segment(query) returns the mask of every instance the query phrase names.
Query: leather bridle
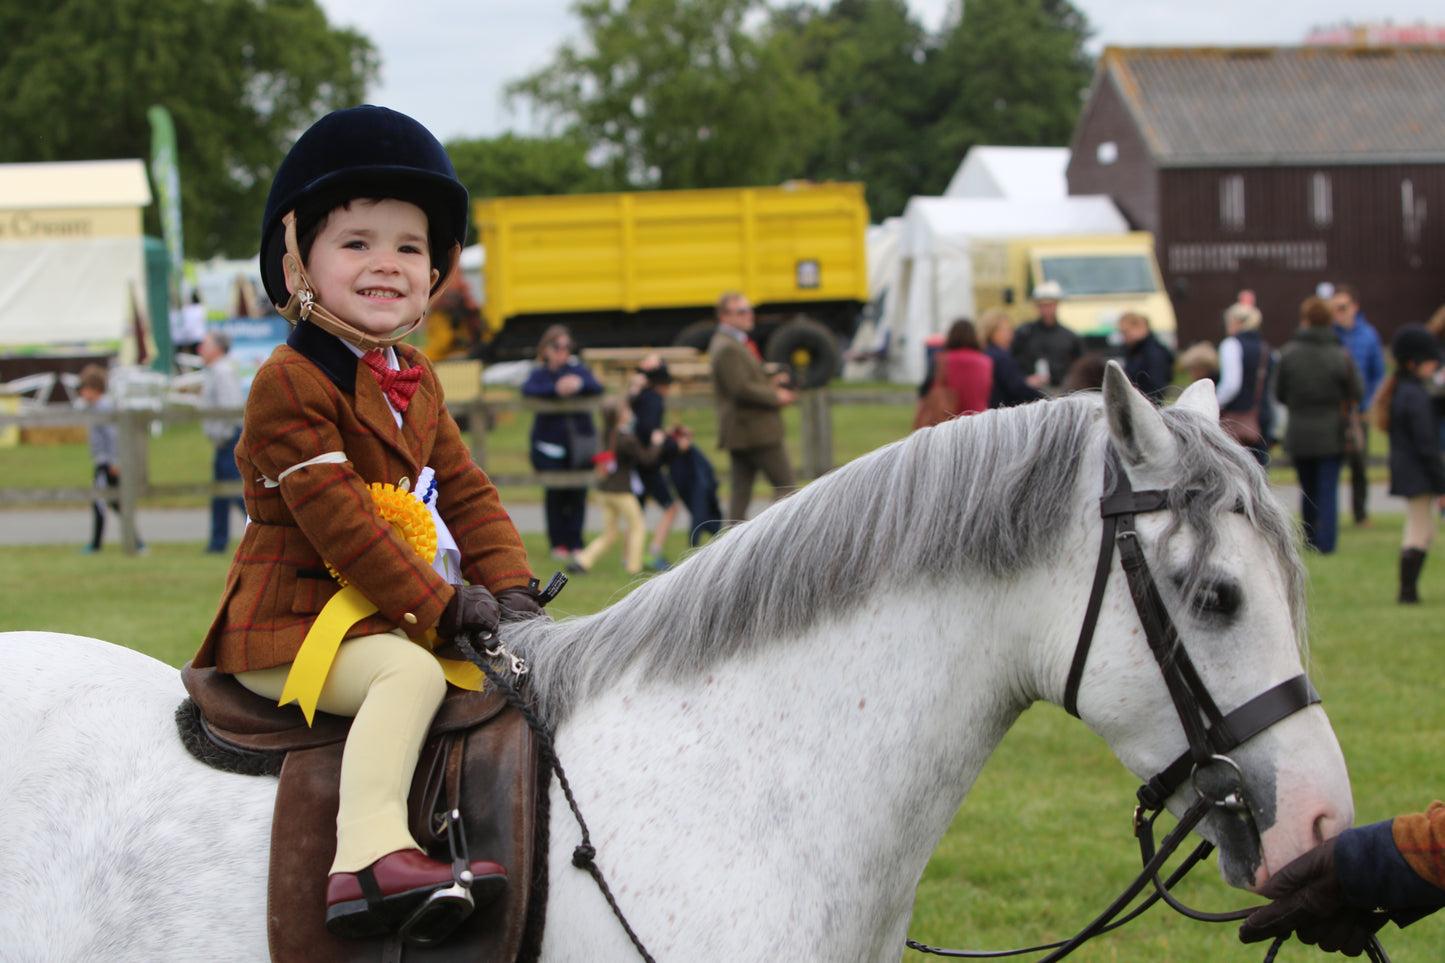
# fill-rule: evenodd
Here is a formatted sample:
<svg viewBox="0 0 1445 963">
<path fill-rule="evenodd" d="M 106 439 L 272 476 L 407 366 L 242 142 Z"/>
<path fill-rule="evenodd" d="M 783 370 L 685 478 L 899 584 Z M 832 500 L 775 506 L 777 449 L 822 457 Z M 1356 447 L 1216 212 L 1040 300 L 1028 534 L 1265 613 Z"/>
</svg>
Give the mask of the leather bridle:
<svg viewBox="0 0 1445 963">
<path fill-rule="evenodd" d="M 1153 655 L 1161 671 L 1190 748 L 1152 778 L 1139 790 L 1139 801 L 1147 810 L 1156 810 L 1200 768 L 1228 758 L 1227 754 L 1254 736 L 1297 711 L 1321 701 L 1304 673 L 1286 680 L 1227 714 L 1221 713 L 1190 658 L 1150 571 L 1135 524 L 1135 515 L 1167 509 L 1168 492 L 1160 490 L 1134 491 L 1113 444 L 1106 451 L 1113 486 L 1107 487 L 1099 505 L 1103 519 L 1100 553 L 1083 625 L 1066 685 L 1064 709 L 1078 718 L 1077 700 L 1116 548 L 1138 617 Z M 1222 799 L 1215 802 L 1235 808 L 1243 805 L 1243 800 Z"/>
<path fill-rule="evenodd" d="M 1078 696 L 1116 550 L 1135 607 L 1153 656 L 1162 674 L 1190 748 L 1138 789 L 1134 823 L 1144 868 L 1124 893 L 1070 940 L 1009 951 L 983 952 L 942 949 L 907 940 L 907 947 L 934 955 L 963 958 L 993 958 L 1054 950 L 1039 963 L 1062 959 L 1089 939 L 1131 921 L 1160 898 L 1191 919 L 1219 922 L 1245 918 L 1254 908 L 1225 913 L 1202 913 L 1182 904 L 1168 891 L 1214 849 L 1205 841 L 1165 883 L 1158 876 L 1166 860 L 1209 811 L 1215 807 L 1248 813 L 1241 768 L 1227 754 L 1279 721 L 1322 700 L 1304 673 L 1283 681 L 1228 713 L 1221 712 L 1189 657 L 1150 570 L 1135 524 L 1135 516 L 1168 508 L 1167 490 L 1133 490 L 1116 449 L 1110 443 L 1106 450 L 1105 490 L 1099 505 L 1103 521 L 1099 557 L 1081 631 L 1066 684 L 1063 708 L 1078 718 Z M 1166 802 L 1188 779 L 1193 781 L 1197 798 L 1156 849 L 1152 829 Z M 1199 786 L 1198 773 L 1209 767 L 1224 767 L 1238 786 L 1233 791 L 1210 792 Z M 1375 963 L 1389 963 L 1377 940 L 1372 938 L 1366 948 Z M 1135 911 L 1119 916 L 1150 883 L 1155 890 Z M 1278 941 L 1265 959 L 1273 959 Z"/>
</svg>

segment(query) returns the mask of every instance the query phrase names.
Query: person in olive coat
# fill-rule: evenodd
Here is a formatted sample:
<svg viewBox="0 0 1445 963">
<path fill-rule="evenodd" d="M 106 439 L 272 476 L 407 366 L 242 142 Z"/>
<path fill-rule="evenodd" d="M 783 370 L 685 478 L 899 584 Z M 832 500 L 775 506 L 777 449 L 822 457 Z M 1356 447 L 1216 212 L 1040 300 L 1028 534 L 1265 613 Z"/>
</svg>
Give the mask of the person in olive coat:
<svg viewBox="0 0 1445 963">
<path fill-rule="evenodd" d="M 1288 409 L 1289 416 L 1283 446 L 1295 464 L 1302 495 L 1301 512 L 1307 544 L 1324 555 L 1335 551 L 1338 523 L 1338 488 L 1344 453 L 1345 412 L 1363 396 L 1363 384 L 1359 373 L 1334 331 L 1331 308 L 1322 298 L 1310 297 L 1301 304 L 1301 327 L 1283 348 L 1274 390 L 1278 401 Z"/>
</svg>

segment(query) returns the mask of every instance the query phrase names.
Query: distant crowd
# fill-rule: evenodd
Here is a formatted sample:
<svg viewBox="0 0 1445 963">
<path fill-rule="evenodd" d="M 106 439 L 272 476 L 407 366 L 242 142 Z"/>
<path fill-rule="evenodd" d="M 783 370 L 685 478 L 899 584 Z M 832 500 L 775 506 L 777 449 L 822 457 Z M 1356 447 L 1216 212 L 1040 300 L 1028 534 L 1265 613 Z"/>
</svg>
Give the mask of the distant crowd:
<svg viewBox="0 0 1445 963">
<path fill-rule="evenodd" d="M 1418 602 L 1418 579 L 1435 533 L 1435 515 L 1445 509 L 1445 468 L 1440 457 L 1445 441 L 1445 376 L 1439 371 L 1445 334 L 1445 306 L 1425 324 L 1406 324 L 1391 339 L 1391 368 L 1377 330 L 1367 319 L 1354 286 L 1327 283 L 1301 302 L 1297 329 L 1277 351 L 1261 332 L 1263 317 L 1250 290 L 1222 312 L 1224 336 L 1218 344 L 1200 341 L 1177 355 L 1153 332 L 1148 318 L 1134 312 L 1121 315 L 1117 325 L 1119 360 L 1134 386 L 1157 403 L 1165 400 L 1178 375 L 1188 382 L 1207 377 L 1215 382 L 1222 426 L 1266 467 L 1277 444 L 1289 456 L 1301 487 L 1301 514 L 1306 545 L 1324 555 L 1336 549 L 1341 475 L 1348 468 L 1349 506 L 1356 526 L 1370 526 L 1368 467 L 1372 426 L 1388 439 L 1389 493 L 1406 500 L 1406 524 L 1400 559 L 1400 602 Z M 915 429 L 984 410 L 1032 401 L 1047 394 L 1099 387 L 1106 356 L 1086 351 L 1082 338 L 1057 320 L 1062 289 L 1047 281 L 1032 291 L 1039 316 L 1014 330 L 1008 315 L 998 307 L 984 312 L 977 323 L 959 319 L 930 354 L 927 377 L 920 386 Z"/>
</svg>

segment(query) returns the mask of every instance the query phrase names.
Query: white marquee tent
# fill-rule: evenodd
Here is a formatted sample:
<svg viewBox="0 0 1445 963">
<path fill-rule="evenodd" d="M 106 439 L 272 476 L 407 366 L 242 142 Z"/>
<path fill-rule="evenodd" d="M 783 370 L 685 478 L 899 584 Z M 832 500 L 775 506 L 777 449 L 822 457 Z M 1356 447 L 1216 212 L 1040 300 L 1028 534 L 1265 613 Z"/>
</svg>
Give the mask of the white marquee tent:
<svg viewBox="0 0 1445 963">
<path fill-rule="evenodd" d="M 916 197 L 910 200 L 896 228 L 896 252 L 882 292 L 883 309 L 878 332 L 879 341 L 885 343 L 890 381 L 917 383 L 926 371 L 925 337 L 943 332 L 954 319 L 975 315 L 971 247 L 975 241 L 1028 237 L 1127 233 L 1129 225 L 1107 196 L 1075 196 L 1052 199 Z"/>
<path fill-rule="evenodd" d="M 0 345 L 51 345 L 122 341 L 133 312 L 133 298 L 144 304 L 145 274 L 142 210 L 152 199 L 144 165 L 139 159 L 0 165 Z"/>
<path fill-rule="evenodd" d="M 1070 156 L 1069 148 L 1053 147 L 1009 147 L 984 145 L 971 147 L 944 192 L 945 197 L 1004 197 L 1020 199 L 1062 199 L 1068 195 L 1066 170 Z"/>
</svg>

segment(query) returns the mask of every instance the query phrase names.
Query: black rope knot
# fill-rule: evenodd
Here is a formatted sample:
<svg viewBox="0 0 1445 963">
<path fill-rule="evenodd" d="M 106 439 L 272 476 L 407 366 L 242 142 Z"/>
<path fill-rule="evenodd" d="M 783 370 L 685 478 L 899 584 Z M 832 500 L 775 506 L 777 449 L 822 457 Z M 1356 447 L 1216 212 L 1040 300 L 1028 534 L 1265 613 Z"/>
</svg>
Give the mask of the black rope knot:
<svg viewBox="0 0 1445 963">
<path fill-rule="evenodd" d="M 596 854 L 595 847 L 584 843 L 575 848 L 572 858 L 572 862 L 574 866 L 580 869 L 588 869 L 594 862 Z"/>
</svg>

